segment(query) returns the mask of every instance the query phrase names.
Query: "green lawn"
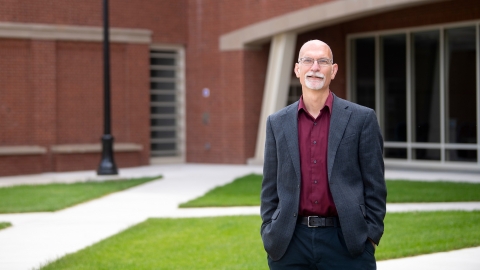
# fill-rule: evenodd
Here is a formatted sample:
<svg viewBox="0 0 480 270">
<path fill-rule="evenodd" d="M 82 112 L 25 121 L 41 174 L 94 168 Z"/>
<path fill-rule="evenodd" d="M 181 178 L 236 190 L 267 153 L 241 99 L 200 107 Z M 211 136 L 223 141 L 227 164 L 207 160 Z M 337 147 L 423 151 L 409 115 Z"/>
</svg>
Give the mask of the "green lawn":
<svg viewBox="0 0 480 270">
<path fill-rule="evenodd" d="M 387 202 L 392 203 L 421 202 L 448 202 L 471 201 L 480 201 L 480 184 L 474 183 L 434 182 L 406 181 L 407 180 L 387 180 L 386 182 L 388 191 Z M 251 206 L 260 204 L 260 195 L 262 176 L 257 174 L 252 174 L 239 178 L 229 184 L 213 189 L 203 196 L 180 205 L 180 207 L 201 207 L 224 206 Z"/>
<path fill-rule="evenodd" d="M 0 213 L 44 212 L 59 210 L 115 192 L 123 190 L 160 178 L 161 177 L 148 177 L 146 178 L 124 180 L 115 180 L 96 182 L 92 181 L 67 184 L 58 183 L 54 184 L 36 185 L 23 185 L 8 187 L 4 187 L 0 188 Z"/>
<path fill-rule="evenodd" d="M 0 222 L 0 230 L 11 226 L 11 223 L 5 222 Z"/>
<path fill-rule="evenodd" d="M 404 180 L 396 180 L 394 181 L 386 181 L 387 185 L 387 201 L 391 203 L 418 202 L 457 202 L 480 201 L 480 184 L 474 183 L 461 183 L 437 181 L 433 182 L 408 181 Z"/>
<path fill-rule="evenodd" d="M 238 216 L 230 217 L 172 219 L 150 219 L 106 240 L 73 254 L 68 255 L 42 268 L 43 270 L 52 269 L 267 269 L 266 256 L 259 233 L 260 221 L 259 216 Z M 480 245 L 480 211 L 464 212 L 448 211 L 444 212 L 421 212 L 388 214 L 385 221 L 385 234 L 376 252 L 377 259 L 381 260 L 451 250 Z"/>
<path fill-rule="evenodd" d="M 207 193 L 201 197 L 180 205 L 180 207 L 201 207 L 224 206 L 254 206 L 259 205 L 262 175 L 251 174 L 237 179 L 232 182 L 223 186 L 217 187 Z"/>
</svg>

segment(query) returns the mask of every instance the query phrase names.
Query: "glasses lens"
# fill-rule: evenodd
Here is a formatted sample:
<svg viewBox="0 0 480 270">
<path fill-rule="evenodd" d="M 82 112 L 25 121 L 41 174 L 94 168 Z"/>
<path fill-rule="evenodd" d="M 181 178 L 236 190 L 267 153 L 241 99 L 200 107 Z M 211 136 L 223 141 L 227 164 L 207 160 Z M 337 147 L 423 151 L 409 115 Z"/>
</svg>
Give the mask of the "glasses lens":
<svg viewBox="0 0 480 270">
<path fill-rule="evenodd" d="M 318 60 L 319 65 L 325 66 L 329 64 L 329 59 L 325 59 L 323 58 Z"/>
<path fill-rule="evenodd" d="M 321 66 L 326 66 L 330 64 L 330 59 L 324 58 L 323 58 L 316 60 L 315 59 L 306 57 L 305 58 L 301 58 L 300 61 L 303 64 L 307 66 L 309 66 L 313 65 L 314 62 L 317 61 L 317 63 Z"/>
</svg>

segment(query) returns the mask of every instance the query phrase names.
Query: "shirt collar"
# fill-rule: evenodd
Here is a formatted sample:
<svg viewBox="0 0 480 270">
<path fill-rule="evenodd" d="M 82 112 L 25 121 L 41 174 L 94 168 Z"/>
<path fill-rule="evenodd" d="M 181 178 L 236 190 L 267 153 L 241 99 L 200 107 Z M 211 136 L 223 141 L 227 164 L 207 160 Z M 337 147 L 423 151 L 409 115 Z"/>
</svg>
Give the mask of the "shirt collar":
<svg viewBox="0 0 480 270">
<path fill-rule="evenodd" d="M 320 110 L 324 110 L 326 106 L 327 111 L 328 109 L 330 116 L 331 114 L 333 103 L 333 99 L 334 99 L 333 95 L 331 91 L 329 91 L 329 94 L 326 101 L 324 107 Z M 298 112 L 302 109 L 306 112 L 308 112 L 303 101 L 303 95 L 302 95 L 299 100 L 299 103 L 297 111 Z"/>
</svg>

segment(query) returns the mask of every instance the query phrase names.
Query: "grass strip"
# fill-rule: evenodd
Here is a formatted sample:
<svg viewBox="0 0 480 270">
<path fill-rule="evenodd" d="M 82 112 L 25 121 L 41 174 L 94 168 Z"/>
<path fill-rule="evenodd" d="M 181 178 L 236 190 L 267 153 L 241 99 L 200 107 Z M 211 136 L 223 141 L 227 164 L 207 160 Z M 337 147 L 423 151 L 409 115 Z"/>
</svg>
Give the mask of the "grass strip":
<svg viewBox="0 0 480 270">
<path fill-rule="evenodd" d="M 480 184 L 476 183 L 444 182 L 437 181 L 433 182 L 398 180 L 386 180 L 388 194 L 387 198 L 387 202 L 392 203 L 434 202 L 455 202 L 480 201 Z M 246 176 L 239 178 L 230 183 L 223 186 L 214 188 L 203 196 L 180 205 L 180 207 L 203 207 L 244 206 L 252 206 L 260 204 L 260 195 L 262 175 L 255 174 L 251 174 Z"/>
<path fill-rule="evenodd" d="M 42 268 L 43 270 L 56 269 L 178 269 L 268 269 L 265 254 L 259 233 L 260 221 L 259 216 L 237 216 L 230 217 L 172 219 L 150 219 L 127 230 L 76 253 L 68 255 Z M 452 250 L 480 245 L 480 231 L 477 226 L 480 222 L 480 211 L 468 212 L 444 211 L 446 212 L 421 212 L 388 214 L 385 221 L 385 233 L 376 252 L 377 259 L 382 260 Z"/>
<path fill-rule="evenodd" d="M 386 200 L 391 203 L 420 202 L 457 202 L 480 201 L 480 184 L 476 183 L 452 182 L 438 181 L 432 182 L 397 180 L 390 181 L 386 181 L 388 195 Z"/>
<path fill-rule="evenodd" d="M 387 214 L 385 221 L 384 237 L 382 238 L 376 254 L 377 259 L 381 260 L 411 256 L 453 250 L 470 247 L 480 246 L 480 211 L 439 211 L 437 212 L 419 212 L 397 213 Z"/>
<path fill-rule="evenodd" d="M 260 195 L 262 176 L 257 174 L 250 174 L 236 179 L 231 183 L 212 189 L 203 196 L 182 204 L 179 206 L 180 208 L 193 207 L 234 206 L 255 206 L 260 204 Z"/>
<path fill-rule="evenodd" d="M 11 226 L 11 223 L 7 222 L 0 222 L 0 230 Z"/>
<path fill-rule="evenodd" d="M 63 183 L 59 183 L 38 185 L 22 185 L 0 188 L 0 213 L 46 212 L 55 211 L 62 209 L 109 194 L 115 192 L 124 190 L 160 178 L 158 177 L 148 177 L 135 179 L 121 180 L 97 181 L 80 182 L 67 184 Z"/>
</svg>

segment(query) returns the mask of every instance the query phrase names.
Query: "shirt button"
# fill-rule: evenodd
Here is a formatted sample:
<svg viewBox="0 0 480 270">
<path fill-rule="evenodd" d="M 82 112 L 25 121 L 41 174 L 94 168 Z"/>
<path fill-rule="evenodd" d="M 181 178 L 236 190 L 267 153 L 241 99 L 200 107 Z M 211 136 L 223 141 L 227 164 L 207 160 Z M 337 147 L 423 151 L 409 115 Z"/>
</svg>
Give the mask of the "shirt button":
<svg viewBox="0 0 480 270">
<path fill-rule="evenodd" d="M 316 144 L 316 141 L 313 141 L 313 144 Z"/>
<path fill-rule="evenodd" d="M 315 127 L 317 124 L 315 121 L 314 123 Z"/>
<path fill-rule="evenodd" d="M 315 180 L 314 183 L 317 184 L 317 180 Z"/>
<path fill-rule="evenodd" d="M 318 204 L 318 201 L 315 201 L 315 204 Z"/>
<path fill-rule="evenodd" d="M 318 162 L 315 160 L 312 162 L 315 164 Z"/>
</svg>

